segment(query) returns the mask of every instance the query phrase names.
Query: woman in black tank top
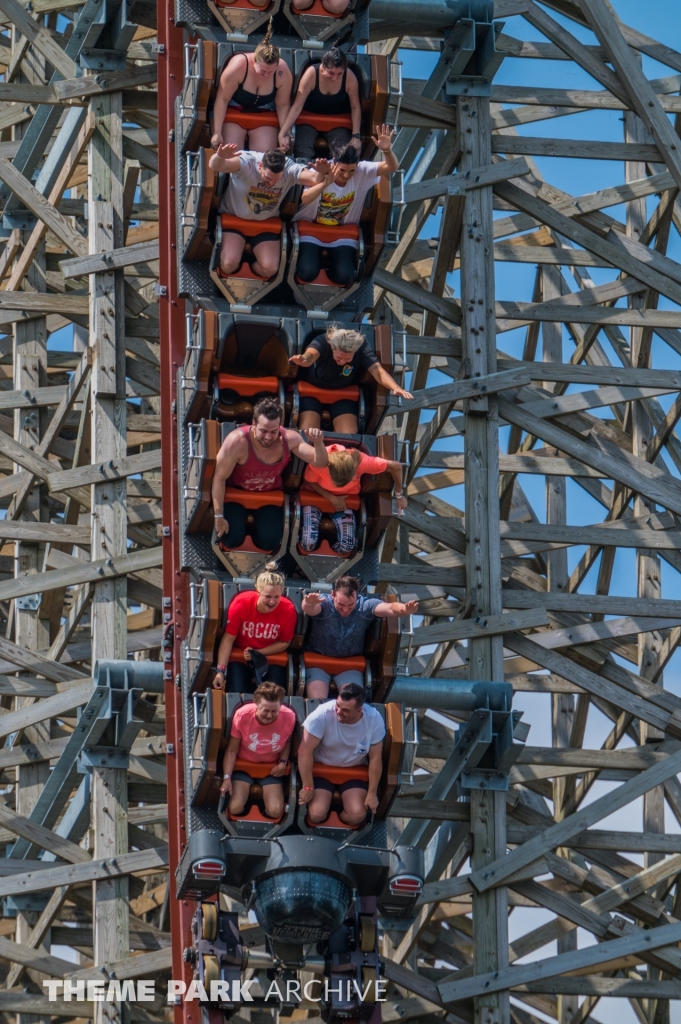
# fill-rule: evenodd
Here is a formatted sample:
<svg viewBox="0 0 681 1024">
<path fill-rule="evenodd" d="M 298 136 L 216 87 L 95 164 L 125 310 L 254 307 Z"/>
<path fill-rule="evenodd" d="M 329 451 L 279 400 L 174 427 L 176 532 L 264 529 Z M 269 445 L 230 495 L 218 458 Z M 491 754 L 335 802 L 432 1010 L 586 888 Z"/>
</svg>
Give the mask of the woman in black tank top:
<svg viewBox="0 0 681 1024">
<path fill-rule="evenodd" d="M 211 144 L 215 149 L 222 143 L 231 143 L 244 150 L 248 136 L 248 149 L 258 152 L 265 152 L 278 147 L 279 129 L 274 125 L 262 125 L 249 129 L 236 121 L 224 122 L 228 106 L 241 110 L 246 114 L 267 111 L 275 112 L 280 127 L 289 113 L 292 84 L 292 75 L 285 61 L 281 58 L 279 49 L 270 42 L 272 29 L 271 21 L 267 34 L 252 53 L 237 53 L 229 61 L 221 73 L 213 113 L 213 132 Z"/>
<path fill-rule="evenodd" d="M 335 47 L 323 54 L 320 64 L 308 67 L 301 77 L 297 94 L 279 133 L 279 143 L 282 148 L 286 145 L 288 131 L 304 112 L 319 117 L 335 117 L 346 115 L 351 121 L 351 127 L 330 125 L 326 131 L 322 131 L 317 125 L 297 123 L 294 153 L 296 159 L 306 162 L 314 159 L 314 145 L 319 134 L 325 136 L 332 152 L 338 148 L 343 148 L 352 143 L 359 150 L 361 146 L 361 110 L 358 78 L 348 66 L 345 53 Z"/>
</svg>

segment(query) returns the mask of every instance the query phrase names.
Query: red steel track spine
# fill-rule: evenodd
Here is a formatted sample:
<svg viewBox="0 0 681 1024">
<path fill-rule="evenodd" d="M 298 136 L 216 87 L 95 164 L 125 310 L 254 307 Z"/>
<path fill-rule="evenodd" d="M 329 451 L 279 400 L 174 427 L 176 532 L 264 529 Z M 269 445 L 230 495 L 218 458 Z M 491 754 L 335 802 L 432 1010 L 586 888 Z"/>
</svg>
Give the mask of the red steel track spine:
<svg viewBox="0 0 681 1024">
<path fill-rule="evenodd" d="M 157 0 L 158 37 L 158 99 L 159 211 L 161 399 L 162 469 L 163 576 L 163 599 L 170 598 L 170 607 L 163 607 L 165 630 L 172 626 L 173 646 L 164 649 L 165 667 L 166 736 L 169 748 L 167 762 L 170 910 L 173 979 L 191 982 L 191 967 L 183 961 L 183 948 L 191 944 L 190 932 L 193 903 L 176 899 L 175 872 L 186 842 L 181 691 L 174 683 L 181 670 L 180 644 L 188 629 L 188 583 L 186 575 L 180 572 L 177 410 L 177 369 L 183 365 L 185 350 L 184 301 L 177 297 L 175 153 L 175 102 L 184 85 L 184 33 L 174 22 L 174 0 Z M 181 1002 L 175 1006 L 175 1024 L 198 1024 L 199 1004 Z"/>
</svg>

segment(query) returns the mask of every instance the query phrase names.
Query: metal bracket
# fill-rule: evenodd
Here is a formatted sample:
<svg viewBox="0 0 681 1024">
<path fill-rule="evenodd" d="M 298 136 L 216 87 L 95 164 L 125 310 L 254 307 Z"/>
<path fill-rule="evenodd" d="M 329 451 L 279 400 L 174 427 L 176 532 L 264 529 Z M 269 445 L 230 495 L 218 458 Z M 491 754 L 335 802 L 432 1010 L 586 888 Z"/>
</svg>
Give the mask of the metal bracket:
<svg viewBox="0 0 681 1024">
<path fill-rule="evenodd" d="M 38 219 L 36 215 L 27 210 L 18 210 L 5 212 L 3 215 L 3 226 L 9 230 L 32 231 L 38 222 Z"/>
<path fill-rule="evenodd" d="M 129 751 L 114 747 L 91 746 L 84 749 L 78 754 L 78 772 L 83 774 L 95 767 L 120 768 L 129 769 Z"/>
<path fill-rule="evenodd" d="M 79 60 L 80 66 L 85 69 L 112 71 L 123 70 L 126 66 L 126 53 L 110 49 L 88 49 L 82 51 Z"/>
<path fill-rule="evenodd" d="M 26 611 L 37 611 L 41 604 L 42 598 L 42 594 L 33 594 L 22 597 L 16 599 L 16 604 L 18 609 Z"/>
</svg>

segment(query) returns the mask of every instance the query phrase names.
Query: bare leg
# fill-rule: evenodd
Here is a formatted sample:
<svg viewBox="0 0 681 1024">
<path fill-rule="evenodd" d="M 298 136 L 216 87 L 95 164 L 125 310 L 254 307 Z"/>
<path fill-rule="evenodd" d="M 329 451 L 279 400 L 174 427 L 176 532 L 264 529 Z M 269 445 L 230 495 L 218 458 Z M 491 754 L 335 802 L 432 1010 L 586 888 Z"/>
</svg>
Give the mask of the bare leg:
<svg viewBox="0 0 681 1024">
<path fill-rule="evenodd" d="M 255 262 L 252 265 L 253 272 L 264 279 L 267 280 L 275 276 L 279 268 L 281 253 L 281 245 L 280 241 L 264 241 L 254 247 Z"/>
<path fill-rule="evenodd" d="M 268 6 L 271 0 L 249 0 L 249 3 L 254 6 L 263 9 Z"/>
<path fill-rule="evenodd" d="M 232 793 L 229 805 L 229 812 L 233 815 L 238 815 L 242 814 L 248 800 L 250 791 L 250 783 L 240 780 L 232 780 Z"/>
<path fill-rule="evenodd" d="M 240 235 L 233 232 L 225 232 L 222 237 L 220 257 L 220 266 L 223 274 L 228 275 L 235 273 L 240 267 L 242 262 L 245 243 L 245 239 Z"/>
<path fill-rule="evenodd" d="M 313 798 L 308 805 L 308 818 L 312 823 L 319 824 L 325 821 L 328 816 L 332 797 L 332 793 L 326 790 L 319 789 L 315 789 Z"/>
<path fill-rule="evenodd" d="M 263 786 L 263 797 L 266 814 L 273 819 L 277 819 L 281 817 L 284 809 L 284 803 L 283 786 L 278 784 L 269 784 Z"/>
<path fill-rule="evenodd" d="M 306 699 L 315 699 L 326 700 L 328 697 L 329 685 L 328 681 L 324 681 L 320 679 L 312 679 L 307 683 L 306 690 Z"/>
<path fill-rule="evenodd" d="M 239 149 L 243 149 L 245 145 L 246 135 L 246 130 L 242 128 L 237 124 L 232 122 L 222 124 L 222 133 L 223 143 L 236 145 Z"/>
<path fill-rule="evenodd" d="M 357 434 L 359 431 L 358 418 L 353 414 L 345 413 L 333 419 L 333 427 L 335 432 L 342 433 Z"/>
<path fill-rule="evenodd" d="M 366 792 L 363 788 L 355 787 L 347 790 L 342 794 L 343 810 L 340 815 L 341 820 L 347 824 L 355 826 L 363 824 L 366 819 L 367 810 L 365 806 Z"/>
<path fill-rule="evenodd" d="M 313 0 L 301 0 L 298 3 L 298 0 L 294 0 L 293 6 L 295 10 L 303 11 L 311 8 L 313 4 Z"/>
<path fill-rule="evenodd" d="M 270 150 L 278 148 L 278 133 L 277 129 L 271 126 L 262 126 L 252 129 L 249 133 L 248 142 L 249 150 L 251 151 L 264 153 Z M 253 3 L 253 0 L 248 1 Z"/>
<path fill-rule="evenodd" d="M 349 5 L 349 0 L 322 0 L 322 4 L 325 10 L 331 14 L 340 15 L 346 11 Z"/>
<path fill-rule="evenodd" d="M 321 415 L 313 411 L 304 411 L 299 415 L 298 428 L 300 430 L 306 430 L 312 428 L 319 428 L 321 424 Z"/>
</svg>

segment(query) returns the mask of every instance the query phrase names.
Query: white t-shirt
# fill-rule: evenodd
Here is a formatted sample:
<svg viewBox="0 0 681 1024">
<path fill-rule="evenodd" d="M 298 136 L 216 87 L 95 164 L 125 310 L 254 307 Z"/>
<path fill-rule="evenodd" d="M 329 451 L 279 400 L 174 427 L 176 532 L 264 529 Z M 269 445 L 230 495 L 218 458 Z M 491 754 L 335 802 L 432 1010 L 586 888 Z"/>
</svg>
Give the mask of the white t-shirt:
<svg viewBox="0 0 681 1024">
<path fill-rule="evenodd" d="M 339 722 L 336 713 L 336 701 L 323 702 L 304 722 L 304 730 L 321 740 L 314 752 L 314 760 L 329 765 L 340 767 L 350 767 L 367 763 L 369 750 L 371 746 L 381 741 L 385 735 L 385 726 L 381 715 L 369 705 L 365 704 L 362 709 L 362 716 L 359 721 L 353 724 L 343 724 Z"/>
<path fill-rule="evenodd" d="M 261 220 L 277 216 L 283 199 L 288 191 L 297 181 L 306 167 L 287 158 L 282 178 L 273 186 L 267 185 L 262 181 L 257 165 L 262 161 L 264 154 L 245 150 L 240 156 L 241 166 L 238 172 L 230 174 L 228 187 L 223 195 L 220 206 L 220 213 L 229 213 L 244 219 Z"/>
<path fill-rule="evenodd" d="M 342 186 L 333 182 L 325 187 L 318 199 L 309 204 L 301 206 L 294 216 L 295 221 L 306 220 L 332 226 L 346 224 L 358 224 L 367 193 L 380 180 L 377 171 L 378 164 L 370 161 L 360 161 L 355 171 L 347 183 Z"/>
</svg>

